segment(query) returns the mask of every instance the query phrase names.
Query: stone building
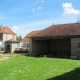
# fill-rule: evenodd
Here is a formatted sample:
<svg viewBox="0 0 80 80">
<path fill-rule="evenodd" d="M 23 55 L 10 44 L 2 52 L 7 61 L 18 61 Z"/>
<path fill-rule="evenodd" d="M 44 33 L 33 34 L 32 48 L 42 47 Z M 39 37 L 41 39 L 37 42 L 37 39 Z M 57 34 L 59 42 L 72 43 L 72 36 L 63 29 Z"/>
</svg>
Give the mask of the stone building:
<svg viewBox="0 0 80 80">
<path fill-rule="evenodd" d="M 5 41 L 5 52 L 10 53 L 14 53 L 15 49 L 19 49 L 19 42 L 15 40 L 12 39 L 10 40 Z"/>
<path fill-rule="evenodd" d="M 0 26 L 0 47 L 4 47 L 4 46 L 5 41 L 12 39 L 16 40 L 16 33 L 15 33 L 7 26 Z"/>
<path fill-rule="evenodd" d="M 40 31 L 34 35 L 29 37 L 29 43 L 30 41 L 29 48 L 29 55 L 45 55 L 50 56 L 65 57 L 76 56 L 80 57 L 80 23 L 71 23 L 69 24 L 65 24 L 53 25 L 47 28 Z"/>
</svg>

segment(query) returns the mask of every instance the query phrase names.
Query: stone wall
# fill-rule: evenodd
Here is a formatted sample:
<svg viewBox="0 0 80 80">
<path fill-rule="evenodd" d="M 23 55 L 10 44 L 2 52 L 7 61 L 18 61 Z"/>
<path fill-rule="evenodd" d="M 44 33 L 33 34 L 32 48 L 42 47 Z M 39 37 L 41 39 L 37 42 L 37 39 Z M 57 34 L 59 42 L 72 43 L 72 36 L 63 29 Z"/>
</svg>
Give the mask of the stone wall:
<svg viewBox="0 0 80 80">
<path fill-rule="evenodd" d="M 48 46 L 47 45 L 43 45 L 47 43 L 46 40 L 44 44 L 44 40 L 32 40 L 32 38 L 29 38 L 29 43 L 30 41 L 29 46 L 29 55 L 30 55 L 43 54 L 47 52 L 48 50 Z M 45 48 L 45 49 L 44 50 L 44 48 Z"/>
<path fill-rule="evenodd" d="M 39 54 L 43 54 L 44 52 L 44 41 L 42 40 L 33 40 L 32 47 L 32 54 L 36 54 L 34 55 Z"/>
<path fill-rule="evenodd" d="M 80 38 L 72 38 L 71 41 L 71 56 L 79 56 L 80 58 Z"/>
<path fill-rule="evenodd" d="M 31 57 L 32 53 L 32 38 L 29 38 L 29 43 L 30 41 L 29 46 L 29 54 Z"/>
<path fill-rule="evenodd" d="M 11 53 L 14 53 L 15 49 L 18 48 L 19 48 L 19 43 L 12 43 L 11 46 L 12 44 L 11 49 Z"/>
<path fill-rule="evenodd" d="M 12 39 L 16 40 L 16 35 L 14 34 L 3 34 L 3 41 L 9 40 Z"/>
</svg>

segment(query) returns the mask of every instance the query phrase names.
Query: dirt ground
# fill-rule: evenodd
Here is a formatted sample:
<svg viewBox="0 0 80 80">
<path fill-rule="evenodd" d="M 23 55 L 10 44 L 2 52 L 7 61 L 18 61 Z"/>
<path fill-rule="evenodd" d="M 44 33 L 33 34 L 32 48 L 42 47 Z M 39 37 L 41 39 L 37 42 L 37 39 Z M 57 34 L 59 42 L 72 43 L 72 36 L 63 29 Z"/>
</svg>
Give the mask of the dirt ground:
<svg viewBox="0 0 80 80">
<path fill-rule="evenodd" d="M 1 60 L 5 60 L 12 57 L 11 56 L 11 55 L 8 54 L 4 54 L 0 53 L 1 59 L 0 57 L 0 62 Z"/>
<path fill-rule="evenodd" d="M 1 62 L 1 60 L 5 60 L 11 57 L 4 57 L 0 59 Z"/>
<path fill-rule="evenodd" d="M 9 53 L 1 53 L 0 51 L 0 58 L 1 56 L 0 61 L 3 60 L 5 60 L 12 57 L 17 56 L 26 56 L 26 53 L 21 53 L 23 54 L 19 53 L 15 54 L 17 53 L 14 54 L 13 52 L 13 54 Z"/>
</svg>

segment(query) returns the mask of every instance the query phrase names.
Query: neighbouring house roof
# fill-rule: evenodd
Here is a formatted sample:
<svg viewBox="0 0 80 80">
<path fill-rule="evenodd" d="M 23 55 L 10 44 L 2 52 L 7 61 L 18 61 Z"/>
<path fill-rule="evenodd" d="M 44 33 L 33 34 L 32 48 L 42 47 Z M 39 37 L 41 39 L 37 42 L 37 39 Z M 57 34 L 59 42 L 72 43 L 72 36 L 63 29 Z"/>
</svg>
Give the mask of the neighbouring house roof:
<svg viewBox="0 0 80 80">
<path fill-rule="evenodd" d="M 22 40 L 22 42 L 28 42 L 29 40 L 28 36 L 29 37 L 34 35 L 38 32 L 40 31 L 38 30 L 36 31 L 32 31 L 25 36 Z"/>
<path fill-rule="evenodd" d="M 48 37 L 53 36 L 65 36 L 76 35 L 80 35 L 80 23 L 68 23 L 70 24 L 65 24 L 53 25 L 47 28 L 40 31 L 36 34 L 31 36 L 32 37 L 46 37 L 50 36 Z"/>
<path fill-rule="evenodd" d="M 15 34 L 15 35 L 17 34 L 13 32 L 8 26 L 3 26 L 5 27 L 0 27 L 0 33 L 4 33 L 11 34 Z"/>
</svg>

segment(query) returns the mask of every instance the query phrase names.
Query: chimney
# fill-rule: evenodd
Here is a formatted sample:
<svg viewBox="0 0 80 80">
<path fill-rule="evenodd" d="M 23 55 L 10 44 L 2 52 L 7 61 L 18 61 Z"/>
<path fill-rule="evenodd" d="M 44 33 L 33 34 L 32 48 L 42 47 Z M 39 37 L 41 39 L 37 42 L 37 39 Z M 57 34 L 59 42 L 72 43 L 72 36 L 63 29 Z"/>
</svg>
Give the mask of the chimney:
<svg viewBox="0 0 80 80">
<path fill-rule="evenodd" d="M 2 29 L 2 25 L 0 25 L 0 32 Z"/>
<path fill-rule="evenodd" d="M 54 24 L 55 23 L 52 23 L 52 27 Z"/>
</svg>

